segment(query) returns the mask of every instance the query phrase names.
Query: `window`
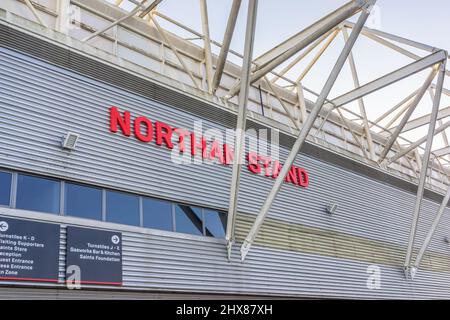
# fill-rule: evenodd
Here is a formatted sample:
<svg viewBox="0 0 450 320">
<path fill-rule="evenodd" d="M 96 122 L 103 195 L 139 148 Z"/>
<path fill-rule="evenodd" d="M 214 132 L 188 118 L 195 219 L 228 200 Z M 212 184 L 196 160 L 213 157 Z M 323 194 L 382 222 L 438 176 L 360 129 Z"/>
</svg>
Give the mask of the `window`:
<svg viewBox="0 0 450 320">
<path fill-rule="evenodd" d="M 0 171 L 0 206 L 11 206 L 11 194 L 16 195 L 12 204 L 14 208 L 47 213 L 59 214 L 101 221 L 104 219 L 109 222 L 188 234 L 220 238 L 225 238 L 227 213 L 216 210 L 181 204 L 119 191 L 107 190 L 103 188 L 25 174 L 4 172 Z M 16 190 L 11 190 L 13 186 Z"/>
<path fill-rule="evenodd" d="M 16 207 L 20 209 L 30 210 L 44 212 L 58 214 L 60 210 L 60 182 L 53 180 L 18 174 L 17 198 Z"/>
<path fill-rule="evenodd" d="M 4 172 L 0 172 L 0 205 L 2 205 L 9 206 L 10 202 L 11 181 L 11 176 L 13 176 L 9 173 Z"/>
<path fill-rule="evenodd" d="M 203 235 L 203 225 L 202 210 L 199 208 L 184 205 L 176 204 L 175 215 L 176 213 L 176 231 L 179 232 L 192 234 L 197 235 Z"/>
<path fill-rule="evenodd" d="M 158 229 L 162 230 L 173 231 L 172 203 L 149 198 L 143 198 L 143 226 L 145 227 Z"/>
<path fill-rule="evenodd" d="M 226 217 L 225 213 L 212 210 L 205 209 L 204 211 L 205 235 L 207 236 L 219 238 L 225 238 L 225 232 L 227 216 Z"/>
<path fill-rule="evenodd" d="M 100 220 L 102 219 L 102 189 L 93 188 L 76 184 L 66 183 L 65 186 L 65 214 L 71 216 Z"/>
<path fill-rule="evenodd" d="M 138 226 L 140 225 L 139 202 L 139 197 L 132 195 L 119 192 L 107 191 L 106 196 L 106 221 L 124 224 Z"/>
</svg>

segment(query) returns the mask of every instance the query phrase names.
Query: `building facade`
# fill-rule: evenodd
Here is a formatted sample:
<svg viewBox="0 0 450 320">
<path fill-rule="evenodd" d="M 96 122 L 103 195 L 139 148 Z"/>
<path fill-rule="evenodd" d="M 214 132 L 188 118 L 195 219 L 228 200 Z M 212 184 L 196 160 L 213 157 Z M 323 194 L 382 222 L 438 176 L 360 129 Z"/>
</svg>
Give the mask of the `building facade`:
<svg viewBox="0 0 450 320">
<path fill-rule="evenodd" d="M 213 141 L 206 138 L 208 131 L 224 133 L 236 123 L 236 112 L 231 108 L 190 93 L 179 86 L 135 74 L 118 64 L 110 63 L 69 46 L 53 43 L 41 36 L 15 26 L 5 17 L 0 25 L 0 217 L 60 225 L 57 281 L 49 282 L 4 277 L 0 282 L 0 298 L 47 297 L 241 297 L 355 298 L 450 298 L 450 245 L 446 242 L 450 229 L 448 210 L 439 226 L 414 280 L 406 279 L 402 267 L 414 205 L 416 184 L 398 175 L 376 168 L 354 158 L 309 141 L 297 157 L 295 165 L 298 175 L 285 182 L 245 261 L 241 262 L 239 248 L 273 183 L 273 169 L 265 171 L 264 159 L 250 156 L 243 166 L 236 223 L 236 243 L 228 260 L 225 235 L 231 172 L 223 140 L 213 152 Z M 121 233 L 121 284 L 85 283 L 80 290 L 67 288 L 67 230 L 70 226 Z M 294 141 L 294 135 L 268 119 L 255 116 L 246 125 L 256 133 L 279 131 L 279 155 L 281 165 Z M 423 241 L 442 199 L 441 192 L 428 188 L 425 194 L 417 237 L 419 244 Z M 69 131 L 80 136 L 73 151 L 62 148 L 60 144 Z M 180 152 L 180 135 L 184 137 L 185 151 Z M 335 203 L 337 210 L 331 215 L 326 209 Z M 181 128 L 189 132 L 184 135 L 174 132 Z M 180 163 L 180 154 L 190 163 Z"/>
</svg>

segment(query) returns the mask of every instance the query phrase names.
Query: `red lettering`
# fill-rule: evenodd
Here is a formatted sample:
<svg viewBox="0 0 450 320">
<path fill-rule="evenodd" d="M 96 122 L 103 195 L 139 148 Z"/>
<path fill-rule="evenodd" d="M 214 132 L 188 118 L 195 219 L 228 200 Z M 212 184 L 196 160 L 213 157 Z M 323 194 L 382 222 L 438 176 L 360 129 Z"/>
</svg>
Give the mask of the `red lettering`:
<svg viewBox="0 0 450 320">
<path fill-rule="evenodd" d="M 171 140 L 173 131 L 171 127 L 167 124 L 159 121 L 155 123 L 156 129 L 156 144 L 160 146 L 163 142 L 163 139 L 166 145 L 168 149 L 173 149 L 173 144 Z"/>
<path fill-rule="evenodd" d="M 190 134 L 189 133 L 187 130 L 179 128 L 177 128 L 173 130 L 173 131 L 178 134 L 179 137 L 178 142 L 179 151 L 182 153 L 185 152 L 185 137 Z"/>
<path fill-rule="evenodd" d="M 291 167 L 285 179 L 286 182 L 290 182 L 297 185 L 298 184 L 297 173 L 296 168 L 298 167 L 292 166 Z"/>
<path fill-rule="evenodd" d="M 271 176 L 270 169 L 270 164 L 272 160 L 268 157 L 264 156 L 259 155 L 261 156 L 258 156 L 258 160 L 262 160 L 263 162 L 263 166 L 265 171 L 265 175 L 266 177 L 270 177 Z"/>
<path fill-rule="evenodd" d="M 197 148 L 202 150 L 202 158 L 206 158 L 207 156 L 207 145 L 206 140 L 202 135 L 201 139 L 201 143 L 197 144 L 195 136 L 194 132 L 190 134 L 191 138 L 191 155 L 195 157 Z"/>
<path fill-rule="evenodd" d="M 213 159 L 217 158 L 222 164 L 224 163 L 224 159 L 222 151 L 220 148 L 218 143 L 216 142 L 218 141 L 213 141 L 211 145 L 211 147 L 209 155 L 209 159 L 213 160 Z"/>
<path fill-rule="evenodd" d="M 223 150 L 224 160 L 224 164 L 228 165 L 232 163 L 234 158 L 234 153 L 232 149 L 230 148 L 228 144 L 223 144 Z"/>
<path fill-rule="evenodd" d="M 276 160 L 274 162 L 273 169 L 272 178 L 277 178 L 282 167 L 279 162 L 280 161 Z"/>
<path fill-rule="evenodd" d="M 138 140 L 145 142 L 149 142 L 152 141 L 153 137 L 153 126 L 150 120 L 145 117 L 137 117 L 134 121 L 134 134 Z M 141 129 L 141 123 L 145 124 L 145 134 L 142 134 Z"/>
<path fill-rule="evenodd" d="M 248 164 L 247 166 L 249 171 L 250 171 L 253 173 L 258 174 L 261 172 L 261 168 L 258 162 L 258 156 L 256 153 L 250 152 L 247 155 Z"/>
<path fill-rule="evenodd" d="M 302 168 L 296 168 L 297 173 L 298 177 L 298 184 L 303 187 L 308 187 L 309 183 L 309 178 L 308 174 L 306 170 Z"/>
<path fill-rule="evenodd" d="M 130 113 L 129 111 L 125 111 L 122 119 L 119 110 L 118 112 L 118 108 L 113 106 L 109 108 L 110 114 L 110 131 L 114 133 L 118 132 L 118 123 L 123 133 L 126 137 L 131 135 L 130 119 Z"/>
</svg>

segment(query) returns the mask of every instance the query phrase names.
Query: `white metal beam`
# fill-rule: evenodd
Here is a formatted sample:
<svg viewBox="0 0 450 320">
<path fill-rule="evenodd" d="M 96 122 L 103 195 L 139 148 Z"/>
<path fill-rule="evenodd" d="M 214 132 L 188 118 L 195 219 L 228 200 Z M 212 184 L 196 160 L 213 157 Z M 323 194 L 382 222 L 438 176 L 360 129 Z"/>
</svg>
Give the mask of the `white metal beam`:
<svg viewBox="0 0 450 320">
<path fill-rule="evenodd" d="M 143 18 L 153 10 L 163 1 L 161 0 L 154 0 L 149 6 L 142 10 L 142 11 L 139 15 L 140 18 Z"/>
<path fill-rule="evenodd" d="M 256 59 L 254 63 L 259 67 L 251 76 L 250 83 L 253 83 L 290 58 L 320 37 L 341 23 L 346 19 L 352 16 L 361 10 L 362 7 L 372 4 L 376 0 L 353 0 L 331 13 L 271 50 Z M 228 99 L 232 97 L 238 93 L 240 89 L 240 83 L 236 83 L 230 90 L 226 97 Z"/>
<path fill-rule="evenodd" d="M 448 146 L 441 148 L 431 152 L 433 153 L 436 157 L 438 157 L 449 154 L 450 152 L 450 147 Z"/>
<path fill-rule="evenodd" d="M 218 59 L 216 64 L 216 68 L 213 80 L 213 92 L 215 92 L 219 86 L 223 72 L 229 50 L 237 19 L 240 7 L 242 0 L 233 0 L 231 10 L 229 15 L 225 32 L 224 37 Z"/>
<path fill-rule="evenodd" d="M 134 16 L 141 10 L 145 11 L 150 8 L 149 12 L 159 4 L 162 0 L 155 0 L 148 5 L 144 10 L 144 6 L 148 3 L 148 0 L 144 0 L 127 14 L 120 18 L 121 19 L 116 20 L 107 26 L 103 28 L 98 30 L 90 35 L 81 40 L 84 42 L 86 42 L 101 34 L 102 34 L 115 26 L 120 24 L 124 21 Z"/>
<path fill-rule="evenodd" d="M 413 74 L 417 73 L 446 59 L 446 51 L 440 50 L 421 59 L 416 61 L 377 79 L 338 97 L 332 100 L 331 103 L 326 104 L 325 107 L 330 108 L 334 106 L 337 107 L 344 105 L 373 92 L 381 89 L 391 84 L 401 80 Z"/>
<path fill-rule="evenodd" d="M 433 52 L 440 49 L 436 48 L 419 42 L 408 39 L 375 29 L 367 28 L 369 27 L 363 27 L 365 28 L 361 31 L 364 32 L 368 32 L 377 35 L 377 36 L 391 40 L 420 49 L 425 51 L 432 52 Z M 345 21 L 345 26 L 346 26 L 353 28 L 355 24 L 349 21 Z"/>
<path fill-rule="evenodd" d="M 405 276 L 412 270 L 410 270 L 411 259 L 413 247 L 416 235 L 418 221 L 419 219 L 423 195 L 424 189 L 431 149 L 433 141 L 435 128 L 441 97 L 442 89 L 445 77 L 445 73 L 446 59 L 444 59 L 440 66 L 440 68 L 437 82 L 436 93 L 434 98 L 431 117 L 428 131 L 428 135 L 422 160 L 421 170 L 417 192 L 415 206 L 408 242 L 408 246 L 404 262 Z"/>
<path fill-rule="evenodd" d="M 331 35 L 325 42 L 305 68 L 299 76 L 295 81 L 295 83 L 298 83 L 302 81 L 312 68 L 317 62 L 323 54 L 339 33 L 339 29 L 336 29 Z"/>
<path fill-rule="evenodd" d="M 166 32 L 159 24 L 152 13 L 150 13 L 149 16 L 151 20 L 154 24 L 156 28 L 161 36 L 163 40 L 169 47 L 175 55 L 180 63 L 185 72 L 186 72 L 192 81 L 194 85 L 197 89 L 201 90 L 201 87 L 192 72 L 191 72 L 176 48 L 171 42 L 166 34 Z"/>
<path fill-rule="evenodd" d="M 391 114 L 396 110 L 409 101 L 417 94 L 418 90 L 418 89 L 412 93 L 402 100 L 397 104 L 390 109 L 383 113 L 383 114 L 373 121 L 373 123 L 369 125 L 371 127 L 376 124 L 377 124 Z"/>
<path fill-rule="evenodd" d="M 26 5 L 30 10 L 40 24 L 45 27 L 48 27 L 44 21 L 42 19 L 35 8 L 34 7 L 30 0 L 25 0 L 25 3 Z"/>
<path fill-rule="evenodd" d="M 415 110 L 421 100 L 428 89 L 435 76 L 437 72 L 437 68 L 433 68 L 431 72 L 417 94 L 414 98 L 408 105 L 408 109 L 403 117 L 400 122 L 398 126 L 396 126 L 394 131 L 389 138 L 386 144 L 379 157 L 378 162 L 382 162 L 385 158 L 407 122 Z"/>
<path fill-rule="evenodd" d="M 323 106 L 325 101 L 333 86 L 361 30 L 370 13 L 370 10 L 374 2 L 372 2 L 363 9 L 362 12 L 355 27 L 354 27 L 350 36 L 338 58 L 336 63 L 331 72 L 311 112 L 303 126 L 279 174 L 275 181 L 274 185 L 265 201 L 241 247 L 241 258 L 244 260 L 273 202 L 281 188 L 283 182 L 312 127 Z"/>
<path fill-rule="evenodd" d="M 284 41 L 255 59 L 254 62 L 257 66 L 262 67 L 298 45 L 300 43 L 306 38 L 315 32 L 319 29 L 331 30 L 332 28 L 346 19 L 335 19 L 342 16 L 340 15 L 344 12 L 350 12 L 349 17 L 357 13 L 362 8 L 361 1 L 350 1 L 333 12 L 324 17 L 313 24 Z M 330 26 L 330 21 L 333 24 Z"/>
<path fill-rule="evenodd" d="M 213 92 L 213 79 L 212 58 L 211 47 L 209 27 L 209 23 L 207 5 L 207 0 L 200 0 L 200 6 L 202 25 L 203 38 L 204 48 L 205 63 L 206 69 L 206 76 L 208 88 L 208 92 L 211 93 Z"/>
<path fill-rule="evenodd" d="M 411 268 L 411 276 L 413 279 L 416 272 L 419 267 L 424 254 L 429 245 L 434 234 L 437 228 L 445 210 L 450 199 L 450 186 L 449 186 L 436 215 L 423 243 L 416 257 L 413 265 Z"/>
<path fill-rule="evenodd" d="M 425 142 L 428 136 L 429 135 L 425 135 L 413 143 L 409 146 L 407 148 L 403 149 L 393 156 L 387 160 L 386 164 L 388 165 L 393 162 L 397 161 L 400 158 L 412 151 Z M 441 132 L 447 128 L 450 127 L 450 121 L 447 121 L 436 129 L 434 133 L 434 135 L 435 135 Z"/>
<path fill-rule="evenodd" d="M 407 123 L 403 129 L 403 132 L 406 132 L 428 124 L 430 121 L 431 114 L 428 114 L 412 120 L 411 120 Z M 450 116 L 450 106 L 448 107 L 443 108 L 438 112 L 438 116 L 437 119 L 439 120 L 444 118 Z"/>
<path fill-rule="evenodd" d="M 55 27 L 57 31 L 62 32 L 60 33 L 68 34 L 68 27 L 70 23 L 69 19 L 71 18 L 69 16 L 70 0 L 58 0 L 57 3 L 57 8 L 58 16 L 57 18 Z"/>
<path fill-rule="evenodd" d="M 310 45 L 303 51 L 285 67 L 275 76 L 271 80 L 272 84 L 273 83 L 280 79 L 280 76 L 283 76 L 298 63 L 302 60 L 321 43 L 332 33 L 332 31 L 328 31 L 330 32 L 326 33 L 319 38 L 313 43 Z"/>
<path fill-rule="evenodd" d="M 241 72 L 241 91 L 239 95 L 238 106 L 238 112 L 236 128 L 234 155 L 231 182 L 226 235 L 228 254 L 228 259 L 231 259 L 231 250 L 234 239 L 234 227 L 235 223 L 238 200 L 240 176 L 244 151 L 246 120 L 248 97 L 250 86 L 250 75 L 254 41 L 257 15 L 258 0 L 249 0 L 245 41 L 243 65 Z"/>
<path fill-rule="evenodd" d="M 375 160 L 375 154 L 374 147 L 369 125 L 368 123 L 368 119 L 364 102 L 362 97 L 358 99 L 358 103 L 360 114 L 363 119 L 363 123 L 366 137 L 369 149 L 370 156 L 372 160 Z M 352 53 L 350 53 L 348 59 L 351 71 L 353 81 L 355 88 L 360 87 L 359 79 L 354 58 Z M 342 28 L 342 33 L 345 41 L 349 40 L 348 39 L 348 34 L 346 28 Z"/>
</svg>

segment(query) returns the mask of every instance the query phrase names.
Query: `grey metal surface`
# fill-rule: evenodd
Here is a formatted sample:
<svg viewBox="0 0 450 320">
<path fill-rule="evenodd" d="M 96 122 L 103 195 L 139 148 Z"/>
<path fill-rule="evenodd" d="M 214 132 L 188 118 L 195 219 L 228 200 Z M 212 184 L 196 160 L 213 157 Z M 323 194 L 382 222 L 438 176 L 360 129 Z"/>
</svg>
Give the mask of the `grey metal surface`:
<svg viewBox="0 0 450 320">
<path fill-rule="evenodd" d="M 0 167 L 49 175 L 173 200 L 226 209 L 231 167 L 219 165 L 178 165 L 171 163 L 169 151 L 152 143 L 144 144 L 131 137 L 110 133 L 108 127 L 108 107 L 115 104 L 121 111 L 128 110 L 135 116 L 142 115 L 192 130 L 195 116 L 156 102 L 147 98 L 5 49 L 0 49 Z M 366 288 L 367 264 L 350 260 L 264 248 L 255 244 L 244 265 L 240 263 L 237 250 L 233 251 L 232 261 L 228 263 L 224 243 L 162 233 L 149 233 L 139 228 L 118 227 L 124 229 L 124 288 L 129 289 L 269 295 L 285 295 L 335 297 L 396 297 L 401 298 L 424 297 L 450 297 L 450 273 L 421 271 L 413 282 L 404 280 L 401 268 L 382 266 L 382 289 L 370 290 Z M 305 155 L 299 155 L 295 164 L 308 170 L 311 184 L 306 190 L 285 183 L 268 216 L 299 224 L 360 236 L 402 246 L 406 246 L 410 217 L 414 202 L 413 194 Z M 272 179 L 242 171 L 239 211 L 255 215 L 272 184 Z M 450 248 L 442 239 L 450 231 L 447 210 L 430 246 L 431 251 L 448 254 Z M 425 200 L 416 239 L 422 241 L 438 207 L 437 203 Z M 60 139 L 68 130 L 82 134 L 76 151 L 69 153 L 60 150 Z M 339 206 L 337 213 L 331 217 L 325 213 L 325 205 L 335 201 Z M 223 128 L 217 123 L 203 121 L 203 128 Z M 51 216 L 35 213 L 36 217 L 42 219 L 58 219 Z M 64 250 L 62 241 L 61 272 L 64 266 Z M 282 159 L 287 155 L 287 150 L 281 149 Z M 98 221 L 97 226 L 113 227 Z"/>
<path fill-rule="evenodd" d="M 214 122 L 223 124 L 228 127 L 232 127 L 236 121 L 236 115 L 203 100 L 187 96 L 179 91 L 171 90 L 165 86 L 156 83 L 130 73 L 86 56 L 66 47 L 62 47 L 31 35 L 0 24 L 0 44 L 45 60 L 57 65 L 98 80 L 106 82 L 148 98 L 157 100 L 181 110 L 196 114 L 203 119 L 208 119 Z M 400 172 L 395 170 L 389 173 L 357 160 L 350 156 L 341 155 L 339 150 L 335 152 L 321 146 L 307 142 L 302 149 L 304 153 L 337 165 L 346 169 L 366 175 L 411 192 L 416 192 L 417 187 L 408 176 L 403 175 L 399 176 Z M 282 131 L 280 135 L 280 144 L 290 149 L 295 141 L 294 136 Z M 248 127 L 256 130 L 268 128 L 268 124 L 260 119 L 247 120 Z M 426 189 L 424 196 L 437 202 L 442 202 L 442 195 L 433 190 Z M 282 125 L 277 122 L 277 127 Z"/>
</svg>

